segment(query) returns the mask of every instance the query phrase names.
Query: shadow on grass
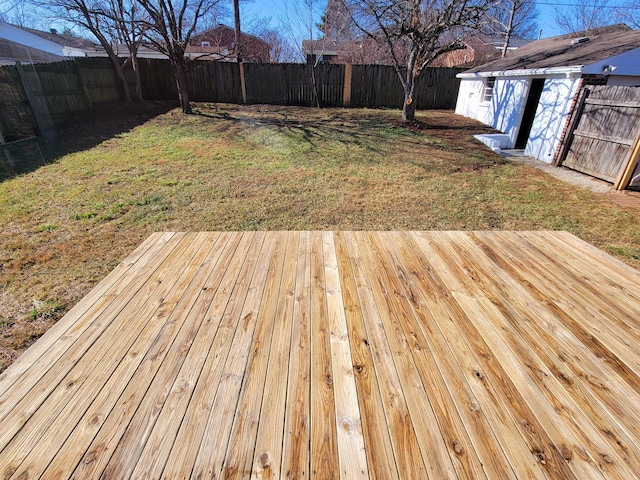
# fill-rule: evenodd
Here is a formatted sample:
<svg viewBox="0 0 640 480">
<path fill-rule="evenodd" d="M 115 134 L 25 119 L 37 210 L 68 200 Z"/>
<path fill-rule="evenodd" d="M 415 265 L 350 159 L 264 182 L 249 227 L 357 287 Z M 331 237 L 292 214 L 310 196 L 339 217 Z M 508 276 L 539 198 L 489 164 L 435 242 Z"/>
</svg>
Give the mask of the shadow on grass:
<svg viewBox="0 0 640 480">
<path fill-rule="evenodd" d="M 299 134 L 309 145 L 316 146 L 316 141 L 327 136 L 331 136 L 338 141 L 347 144 L 356 144 L 377 152 L 371 141 L 365 141 L 376 137 L 370 130 L 371 122 L 360 120 L 355 125 L 345 125 L 342 117 L 333 116 L 322 119 L 317 118 L 302 120 L 299 116 L 293 115 L 294 119 L 290 119 L 284 107 L 283 112 L 278 114 L 272 112 L 268 115 L 252 116 L 246 116 L 241 113 L 233 114 L 227 111 L 213 113 L 200 111 L 195 113 L 199 116 L 215 120 L 222 120 L 252 127 L 269 127 L 275 129 L 280 133 Z"/>
<path fill-rule="evenodd" d="M 129 131 L 155 117 L 169 111 L 178 105 L 174 102 L 145 102 L 129 105 L 120 102 L 99 106 L 75 116 L 67 122 L 45 133 L 40 137 L 27 139 L 0 147 L 0 183 L 17 175 L 33 171 L 48 163 L 54 163 L 60 158 L 68 154 L 90 149 L 107 140 L 125 132 Z"/>
<path fill-rule="evenodd" d="M 422 145 L 424 132 L 413 131 L 400 123 L 396 123 L 386 115 L 387 111 L 380 110 L 381 116 L 374 116 L 362 117 L 360 109 L 337 109 L 318 109 L 310 107 L 310 114 L 307 118 L 299 112 L 306 107 L 294 107 L 295 111 L 289 110 L 293 107 L 282 107 L 282 111 L 274 111 L 274 106 L 267 107 L 262 112 L 260 106 L 256 106 L 256 111 L 252 114 L 246 114 L 241 110 L 218 109 L 209 107 L 193 111 L 198 115 L 208 119 L 226 121 L 240 126 L 259 127 L 268 127 L 275 130 L 279 133 L 294 135 L 313 146 L 317 146 L 317 141 L 330 138 L 345 145 L 357 145 L 370 151 L 380 153 L 386 138 L 402 138 L 403 143 L 407 145 Z M 326 112 L 326 116 L 318 118 L 317 112 Z"/>
<path fill-rule="evenodd" d="M 273 128 L 282 133 L 298 134 L 305 141 L 311 145 L 315 145 L 317 140 L 330 136 L 337 141 L 347 145 L 358 145 L 379 153 L 377 146 L 385 142 L 387 138 L 401 138 L 403 144 L 419 146 L 424 145 L 426 136 L 431 139 L 432 146 L 439 144 L 443 148 L 447 148 L 449 142 L 459 143 L 462 135 L 467 136 L 475 147 L 472 134 L 497 132 L 493 128 L 483 125 L 476 121 L 455 115 L 450 111 L 432 110 L 419 112 L 420 119 L 408 124 L 403 123 L 387 110 L 374 110 L 380 115 L 371 115 L 362 116 L 362 109 L 320 109 L 310 108 L 310 114 L 306 119 L 298 113 L 305 107 L 297 107 L 291 114 L 288 106 L 278 111 L 276 106 L 254 106 L 255 110 L 252 114 L 244 114 L 243 110 L 234 110 L 224 106 L 220 108 L 210 104 L 202 104 L 203 108 L 193 110 L 197 115 L 206 118 L 231 122 L 244 125 Z M 318 117 L 317 111 L 326 112 L 326 116 Z M 375 111 L 369 110 L 370 114 Z"/>
</svg>

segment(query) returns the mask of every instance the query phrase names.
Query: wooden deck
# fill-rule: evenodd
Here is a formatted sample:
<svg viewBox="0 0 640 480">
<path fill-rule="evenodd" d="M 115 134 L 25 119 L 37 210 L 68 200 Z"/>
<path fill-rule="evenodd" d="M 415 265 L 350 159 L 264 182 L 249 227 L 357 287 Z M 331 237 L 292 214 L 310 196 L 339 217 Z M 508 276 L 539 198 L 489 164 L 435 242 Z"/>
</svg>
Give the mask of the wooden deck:
<svg viewBox="0 0 640 480">
<path fill-rule="evenodd" d="M 249 232 L 241 233 L 160 233 L 152 235 L 0 377 L 0 478 L 242 478 L 441 479 L 452 478 L 640 479 L 640 273 L 567 233 L 541 232 L 359 232 Z"/>
</svg>

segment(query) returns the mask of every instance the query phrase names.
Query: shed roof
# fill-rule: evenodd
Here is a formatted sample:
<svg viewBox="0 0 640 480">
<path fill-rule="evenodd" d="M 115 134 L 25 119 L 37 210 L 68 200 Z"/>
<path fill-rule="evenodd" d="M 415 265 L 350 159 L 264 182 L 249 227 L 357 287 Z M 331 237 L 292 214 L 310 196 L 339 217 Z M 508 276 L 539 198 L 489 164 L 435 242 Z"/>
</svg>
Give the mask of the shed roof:
<svg viewBox="0 0 640 480">
<path fill-rule="evenodd" d="M 464 73 L 489 72 L 540 69 L 559 67 L 581 66 L 590 64 L 633 49 L 640 48 L 640 31 L 634 31 L 623 25 L 591 30 L 586 36 L 577 38 L 575 34 L 565 35 L 535 41 L 523 46 L 501 58 L 471 69 Z"/>
</svg>

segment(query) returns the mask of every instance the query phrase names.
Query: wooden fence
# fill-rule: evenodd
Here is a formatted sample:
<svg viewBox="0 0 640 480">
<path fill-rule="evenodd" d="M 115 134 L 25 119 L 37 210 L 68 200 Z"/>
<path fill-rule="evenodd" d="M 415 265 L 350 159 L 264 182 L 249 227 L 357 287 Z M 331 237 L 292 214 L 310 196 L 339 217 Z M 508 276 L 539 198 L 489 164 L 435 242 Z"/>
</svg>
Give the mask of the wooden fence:
<svg viewBox="0 0 640 480">
<path fill-rule="evenodd" d="M 76 60 L 52 63 L 6 66 L 0 68 L 0 143 L 19 140 L 45 132 L 62 123 L 77 113 L 87 110 L 94 105 L 118 100 L 120 96 L 114 80 L 111 67 L 107 59 L 97 58 L 83 58 Z"/>
<path fill-rule="evenodd" d="M 316 98 L 321 106 L 385 107 L 400 108 L 403 102 L 403 93 L 400 82 L 393 68 L 386 66 L 319 65 L 315 67 L 303 64 L 241 64 L 222 62 L 197 61 L 189 63 L 188 84 L 190 99 L 194 101 L 236 103 L 316 106 Z M 0 68 L 0 144 L 30 137 L 50 130 L 74 115 L 93 106 L 118 100 L 120 96 L 109 61 L 105 58 L 82 58 L 58 63 L 6 66 Z M 417 83 L 417 109 L 450 109 L 455 107 L 459 82 L 455 77 L 462 69 L 448 68 L 426 68 Z M 144 99 L 168 101 L 177 99 L 177 91 L 171 66 L 167 60 L 139 59 Z M 132 91 L 134 86 L 132 72 L 126 71 Z"/>
<path fill-rule="evenodd" d="M 393 67 L 378 65 L 331 65 L 321 64 L 314 68 L 304 64 L 242 64 L 246 99 L 243 101 L 241 69 L 234 63 L 201 61 L 193 62 L 188 77 L 190 98 L 194 101 L 287 105 L 303 105 L 314 106 L 316 102 L 312 72 L 315 77 L 318 99 L 321 106 L 340 106 L 401 108 L 404 98 L 401 83 Z M 454 109 L 460 82 L 455 76 L 464 69 L 454 68 L 426 68 L 416 84 L 417 109 Z M 140 63 L 144 98 L 151 100 L 174 100 L 177 93 L 169 62 L 165 60 L 141 59 Z M 351 92 L 348 101 L 344 98 L 345 92 Z"/>
<path fill-rule="evenodd" d="M 617 189 L 627 188 L 630 184 L 635 187 L 640 186 L 640 179 L 636 178 L 640 153 L 640 87 L 588 86 L 581 91 L 567 135 L 566 146 L 560 157 L 560 164 L 614 184 Z"/>
<path fill-rule="evenodd" d="M 20 80 L 16 68 L 12 66 L 0 68 L 0 144 L 30 137 L 37 134 L 37 125 Z"/>
</svg>

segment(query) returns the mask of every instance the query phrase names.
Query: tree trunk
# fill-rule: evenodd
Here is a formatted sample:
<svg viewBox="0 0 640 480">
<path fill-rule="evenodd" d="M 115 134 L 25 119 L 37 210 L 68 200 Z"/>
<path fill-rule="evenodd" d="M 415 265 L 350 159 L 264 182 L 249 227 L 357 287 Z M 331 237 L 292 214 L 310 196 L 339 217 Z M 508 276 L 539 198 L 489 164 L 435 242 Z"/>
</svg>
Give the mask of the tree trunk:
<svg viewBox="0 0 640 480">
<path fill-rule="evenodd" d="M 117 56 L 109 44 L 109 48 L 104 48 L 106 50 L 113 68 L 121 95 L 121 98 L 127 103 L 131 103 L 131 98 L 127 82 L 124 73 L 122 66 Z"/>
<path fill-rule="evenodd" d="M 132 68 L 134 72 L 135 83 L 136 101 L 142 101 L 144 100 L 143 96 L 142 87 L 141 77 L 139 67 L 139 62 L 137 56 L 137 45 L 131 52 L 131 58 Z"/>
<path fill-rule="evenodd" d="M 179 99 L 180 105 L 184 114 L 191 114 L 192 110 L 189 101 L 187 84 L 186 65 L 184 57 L 179 58 L 181 59 L 176 59 L 175 67 L 176 73 L 176 80 Z"/>
<path fill-rule="evenodd" d="M 310 65 L 311 71 L 311 77 L 313 90 L 313 94 L 315 102 L 316 107 L 320 109 L 320 101 L 318 92 L 316 75 L 315 73 L 316 63 L 314 63 Z"/>
<path fill-rule="evenodd" d="M 410 123 L 415 121 L 416 104 L 412 94 L 407 94 L 405 91 L 405 101 L 403 106 L 402 117 L 402 121 L 405 123 Z"/>
<path fill-rule="evenodd" d="M 501 57 L 505 56 L 508 50 L 509 45 L 513 29 L 514 16 L 515 12 L 515 6 L 516 8 L 515 0 L 512 0 L 508 24 L 505 33 L 505 37 L 501 53 Z"/>
<path fill-rule="evenodd" d="M 416 105 L 415 98 L 415 92 L 416 76 L 414 70 L 415 65 L 410 65 L 414 62 L 410 61 L 405 79 L 404 88 L 404 101 L 402 113 L 402 121 L 405 123 L 409 123 L 415 120 Z"/>
<path fill-rule="evenodd" d="M 92 24 L 87 27 L 94 35 L 105 50 L 109 58 L 116 77 L 118 87 L 121 97 L 126 103 L 130 103 L 131 99 L 129 90 L 122 66 L 117 55 L 114 50 L 112 45 L 97 27 L 96 25 Z M 87 18 L 88 14 L 84 11 L 79 11 Z"/>
<path fill-rule="evenodd" d="M 241 39 L 241 28 L 240 19 L 239 0 L 233 0 L 234 12 L 234 21 L 235 43 L 234 49 L 235 51 L 236 61 L 239 63 L 243 61 L 241 47 L 242 46 Z"/>
</svg>

